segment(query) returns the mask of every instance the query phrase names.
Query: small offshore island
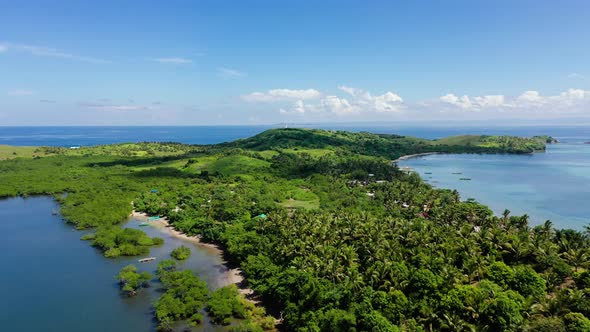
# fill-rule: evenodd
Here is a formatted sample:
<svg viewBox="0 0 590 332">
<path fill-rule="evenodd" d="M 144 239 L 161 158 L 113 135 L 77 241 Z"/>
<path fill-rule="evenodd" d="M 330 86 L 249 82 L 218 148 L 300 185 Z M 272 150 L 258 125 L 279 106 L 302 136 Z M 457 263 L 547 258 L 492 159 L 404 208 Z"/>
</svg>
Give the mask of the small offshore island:
<svg viewBox="0 0 590 332">
<path fill-rule="evenodd" d="M 0 197 L 51 195 L 61 206 L 61 216 L 77 228 L 95 230 L 82 237 L 108 257 L 131 256 L 144 257 L 163 241 L 140 230 L 120 227 L 133 211 L 164 218 L 178 231 L 223 249 L 229 264 L 240 268 L 252 293 L 247 298 L 234 285 L 208 291 L 205 282 L 189 270 L 178 270 L 175 263 L 192 255 L 188 248 L 176 248 L 172 259 L 159 261 L 157 271 L 148 270 L 140 263 L 125 267 L 117 277 L 123 292 L 132 297 L 157 278 L 162 286 L 162 295 L 153 307 L 159 330 L 170 330 L 179 319 L 197 327 L 206 315 L 214 324 L 229 325 L 232 331 L 294 330 L 309 331 L 590 331 L 589 233 L 553 228 L 551 222 L 531 228 L 527 216 L 494 215 L 489 208 L 474 201 L 462 201 L 456 191 L 432 188 L 415 173 L 401 171 L 393 161 L 405 156 L 432 153 L 503 153 L 526 154 L 545 150 L 545 145 L 555 141 L 552 137 L 460 136 L 431 140 L 403 136 L 304 129 L 274 129 L 246 139 L 215 145 L 189 145 L 173 143 L 127 143 L 73 149 L 45 147 L 0 147 Z"/>
</svg>

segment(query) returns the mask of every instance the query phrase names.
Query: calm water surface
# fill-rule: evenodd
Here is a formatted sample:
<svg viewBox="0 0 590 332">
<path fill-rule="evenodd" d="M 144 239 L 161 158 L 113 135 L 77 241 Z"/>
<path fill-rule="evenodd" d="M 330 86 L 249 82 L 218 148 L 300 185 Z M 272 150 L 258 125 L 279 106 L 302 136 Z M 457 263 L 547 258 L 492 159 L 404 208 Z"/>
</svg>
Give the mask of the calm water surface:
<svg viewBox="0 0 590 332">
<path fill-rule="evenodd" d="M 211 144 L 232 141 L 236 139 L 250 137 L 268 129 L 284 127 L 280 125 L 271 126 L 263 126 L 113 126 L 101 126 L 97 127 L 87 126 L 45 127 L 0 127 L 0 145 L 35 146 L 84 146 L 128 142 L 152 141 L 157 142 L 176 142 L 190 144 Z M 377 133 L 407 135 L 431 139 L 455 135 L 469 134 L 508 135 L 528 136 L 541 135 L 552 135 L 557 137 L 580 136 L 590 137 L 590 128 L 586 126 L 582 127 L 564 126 L 516 126 L 512 127 L 500 126 L 479 126 L 459 127 L 455 126 L 437 127 L 425 127 L 389 124 L 374 125 L 362 124 L 318 124 L 314 125 L 290 125 L 290 127 L 302 127 L 352 131 L 356 132 L 363 131 Z"/>
<path fill-rule="evenodd" d="M 121 297 L 114 276 L 123 266 L 133 263 L 143 270 L 154 271 L 158 261 L 167 257 L 172 249 L 184 244 L 192 247 L 192 256 L 181 267 L 193 270 L 214 288 L 227 283 L 227 270 L 217 252 L 173 237 L 160 229 L 149 227 L 142 228 L 151 235 L 165 238 L 164 246 L 152 249 L 150 255 L 159 258 L 155 263 L 139 264 L 135 258 L 105 259 L 98 251 L 79 239 L 83 233 L 74 230 L 50 212 L 58 207 L 50 197 L 0 199 L 0 232 L 4 235 L 0 245 L 3 260 L 0 280 L 2 299 L 0 303 L 0 326 L 7 331 L 110 331 L 154 331 L 151 304 L 158 296 L 157 286 L 144 290 L 132 298 Z M 479 134 L 528 136 L 549 134 L 565 142 L 549 146 L 547 152 L 531 155 L 435 155 L 404 161 L 400 165 L 412 167 L 426 180 L 438 187 L 458 189 L 464 199 L 474 198 L 500 213 L 507 207 L 515 214 L 530 214 L 532 224 L 538 224 L 550 218 L 558 227 L 581 228 L 590 221 L 590 146 L 582 143 L 590 140 L 590 127 L 451 127 L 441 128 L 382 126 L 323 125 L 314 127 L 381 133 L 393 133 L 428 138 L 435 138 L 463 134 Z M 153 141 L 171 141 L 195 144 L 211 144 L 252 136 L 272 126 L 233 126 L 229 127 L 0 127 L 0 144 L 43 146 L 95 145 L 122 142 Z M 209 331 L 219 329 L 204 321 L 199 329 Z M 129 220 L 126 227 L 138 227 L 138 220 Z M 460 181 L 459 177 L 469 177 L 472 181 Z"/>
<path fill-rule="evenodd" d="M 75 230 L 51 212 L 58 207 L 51 198 L 45 197 L 23 198 L 0 200 L 0 233 L 4 235 L 0 245 L 3 267 L 0 276 L 2 300 L 0 304 L 0 325 L 2 331 L 58 331 L 62 332 L 79 331 L 100 332 L 131 331 L 155 331 L 151 304 L 158 296 L 157 284 L 148 289 L 144 289 L 133 298 L 122 297 L 114 277 L 123 266 L 134 263 L 139 269 L 154 272 L 158 261 L 167 258 L 172 249 L 183 244 L 191 247 L 192 255 L 186 262 L 180 263 L 179 267 L 193 270 L 213 288 L 226 284 L 227 269 L 216 251 L 173 237 L 168 233 L 153 227 L 141 227 L 151 236 L 164 237 L 165 245 L 151 249 L 150 255 L 158 258 L 154 263 L 137 263 L 137 257 L 131 258 L 106 259 L 86 242 L 78 239 L 83 233 Z M 205 322 L 196 330 L 209 331 L 221 330 Z M 138 227 L 139 221 L 129 220 L 127 227 Z"/>
<path fill-rule="evenodd" d="M 465 154 L 433 155 L 401 161 L 399 165 L 413 168 L 427 181 L 436 187 L 458 189 L 463 199 L 472 198 L 489 206 L 497 213 L 501 213 L 504 209 L 509 209 L 513 215 L 528 214 L 531 218 L 531 224 L 536 225 L 550 219 L 557 227 L 581 229 L 590 222 L 590 145 L 583 143 L 590 140 L 590 133 L 577 136 L 557 137 L 562 143 L 549 145 L 546 152 L 529 155 L 487 155 Z M 461 178 L 471 178 L 470 182 L 459 179 Z"/>
</svg>

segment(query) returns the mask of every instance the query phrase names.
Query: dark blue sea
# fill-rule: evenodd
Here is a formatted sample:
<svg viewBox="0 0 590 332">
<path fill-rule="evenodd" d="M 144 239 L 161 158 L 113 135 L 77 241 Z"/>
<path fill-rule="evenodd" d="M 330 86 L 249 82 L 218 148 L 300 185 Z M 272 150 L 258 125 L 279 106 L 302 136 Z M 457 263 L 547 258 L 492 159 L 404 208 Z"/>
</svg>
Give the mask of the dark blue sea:
<svg viewBox="0 0 590 332">
<path fill-rule="evenodd" d="M 58 206 L 50 197 L 0 199 L 0 232 L 5 235 L 0 244 L 5 270 L 0 275 L 0 284 L 4 286 L 0 303 L 0 326 L 7 331 L 155 331 L 151 304 L 159 294 L 156 286 L 133 298 L 124 298 L 119 295 L 114 276 L 123 265 L 136 263 L 135 258 L 105 259 L 98 251 L 79 239 L 82 234 L 51 213 Z M 547 134 L 556 137 L 561 143 L 549 146 L 546 152 L 529 155 L 434 155 L 404 161 L 403 166 L 411 167 L 433 186 L 458 189 L 464 199 L 473 198 L 489 206 L 498 213 L 507 208 L 515 214 L 530 214 L 532 226 L 550 218 L 558 227 L 581 229 L 590 221 L 590 144 L 582 144 L 590 140 L 590 127 L 413 127 L 393 125 L 324 125 L 311 127 L 408 135 L 431 138 L 462 134 L 500 134 L 524 136 Z M 149 141 L 170 141 L 195 144 L 212 144 L 251 136 L 275 126 L 221 126 L 217 127 L 0 127 L 0 144 L 27 146 L 82 146 L 126 142 Z M 143 227 L 149 235 L 165 237 L 165 246 L 151 249 L 150 256 L 165 259 L 172 248 L 183 244 L 192 246 L 193 254 L 183 267 L 191 269 L 215 287 L 228 283 L 227 272 L 218 253 L 174 237 L 161 228 Z M 197 330 L 208 331 L 219 329 L 205 322 Z M 156 263 L 139 265 L 142 270 L 154 271 Z M 126 227 L 137 227 L 139 221 L 131 219 Z M 459 177 L 470 177 L 471 181 L 461 181 Z"/>
<path fill-rule="evenodd" d="M 557 226 L 581 229 L 590 222 L 590 208 L 587 203 L 590 199 L 590 144 L 583 144 L 590 141 L 590 126 L 449 126 L 425 127 L 390 124 L 326 124 L 321 125 L 300 125 L 295 127 L 303 127 L 406 135 L 432 139 L 462 134 L 514 135 L 519 136 L 552 135 L 561 143 L 548 146 L 547 152 L 530 155 L 435 155 L 403 161 L 402 165 L 414 168 L 427 181 L 436 187 L 458 189 L 463 199 L 473 198 L 489 206 L 498 214 L 507 208 L 515 214 L 529 214 L 533 226 L 549 219 Z M 146 141 L 177 142 L 192 144 L 211 144 L 249 137 L 271 128 L 284 127 L 278 126 L 235 126 L 113 127 L 0 127 L 0 144 L 27 146 L 83 146 L 114 143 Z M 459 180 L 466 177 L 472 179 L 468 181 Z"/>
<path fill-rule="evenodd" d="M 117 143 L 146 141 L 169 142 L 177 142 L 191 144 L 210 144 L 224 142 L 252 136 L 270 128 L 280 128 L 285 125 L 272 126 L 139 126 L 135 127 L 107 126 L 96 127 L 86 126 L 50 127 L 0 127 L 0 145 L 35 146 L 82 146 Z M 289 125 L 296 127 L 319 128 L 335 130 L 363 131 L 379 133 L 407 135 L 433 139 L 452 135 L 469 134 L 512 135 L 524 136 L 543 135 L 552 135 L 564 140 L 577 139 L 590 139 L 590 127 L 524 126 L 504 127 L 494 126 L 452 126 L 430 127 L 410 126 L 391 124 L 328 124 L 324 125 Z"/>
</svg>

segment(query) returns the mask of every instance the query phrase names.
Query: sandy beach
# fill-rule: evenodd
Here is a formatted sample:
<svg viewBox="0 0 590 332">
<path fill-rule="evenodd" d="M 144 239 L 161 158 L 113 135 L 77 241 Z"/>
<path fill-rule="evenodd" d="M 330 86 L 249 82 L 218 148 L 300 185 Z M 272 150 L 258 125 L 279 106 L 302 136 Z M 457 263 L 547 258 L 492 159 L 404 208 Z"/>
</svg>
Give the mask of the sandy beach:
<svg viewBox="0 0 590 332">
<path fill-rule="evenodd" d="M 402 156 L 394 160 L 392 160 L 392 163 L 397 163 L 397 162 L 413 158 L 430 155 L 437 154 L 441 154 L 438 152 L 426 152 L 428 153 L 423 153 L 413 154 Z"/>
<path fill-rule="evenodd" d="M 216 245 L 202 242 L 198 236 L 189 236 L 177 230 L 168 222 L 167 218 L 163 217 L 149 222 L 152 224 L 163 232 L 165 232 L 177 238 L 190 242 L 199 246 L 220 256 L 223 256 L 223 250 Z M 235 269 L 230 269 L 224 274 L 220 278 L 221 283 L 225 285 L 236 284 L 240 289 L 241 293 L 248 295 L 253 293 L 252 289 L 240 287 L 240 285 L 244 279 L 239 268 L 233 268 Z M 134 210 L 131 214 L 130 217 L 141 220 L 148 220 L 149 215 Z"/>
</svg>

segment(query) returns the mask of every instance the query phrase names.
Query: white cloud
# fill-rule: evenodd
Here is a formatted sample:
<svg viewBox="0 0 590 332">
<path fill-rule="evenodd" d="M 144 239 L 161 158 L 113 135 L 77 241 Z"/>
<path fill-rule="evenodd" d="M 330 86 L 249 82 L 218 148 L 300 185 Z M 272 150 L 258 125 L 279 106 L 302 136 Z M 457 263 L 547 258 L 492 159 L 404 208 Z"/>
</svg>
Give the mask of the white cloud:
<svg viewBox="0 0 590 332">
<path fill-rule="evenodd" d="M 241 96 L 242 99 L 248 102 L 272 102 L 290 100 L 303 100 L 316 99 L 320 97 L 321 93 L 314 89 L 299 90 L 283 89 L 273 89 L 266 92 L 254 92 L 250 94 Z"/>
<path fill-rule="evenodd" d="M 157 62 L 164 64 L 188 64 L 192 63 L 192 60 L 180 57 L 164 57 L 162 58 L 150 58 L 149 60 Z"/>
<path fill-rule="evenodd" d="M 590 109 L 590 91 L 579 89 L 569 89 L 554 96 L 543 96 L 540 92 L 532 90 L 526 91 L 515 97 L 510 97 L 502 95 L 488 95 L 471 97 L 467 95 L 460 97 L 453 94 L 448 94 L 440 97 L 439 100 L 442 104 L 437 106 L 450 106 L 458 109 L 471 111 L 496 110 L 516 110 L 527 111 L 544 112 L 548 113 L 558 111 L 573 112 Z"/>
<path fill-rule="evenodd" d="M 243 77 L 247 76 L 246 73 L 233 69 L 229 68 L 223 68 L 223 67 L 217 69 L 218 73 L 218 76 L 226 78 L 236 78 Z"/>
<path fill-rule="evenodd" d="M 516 102 L 520 104 L 539 104 L 543 103 L 543 98 L 538 91 L 528 90 L 530 91 L 526 91 L 516 98 Z"/>
<path fill-rule="evenodd" d="M 398 95 L 393 92 L 389 91 L 381 95 L 372 96 L 368 91 L 351 87 L 341 86 L 338 89 L 349 95 L 349 98 L 345 98 L 335 95 L 327 95 L 323 97 L 319 91 L 313 89 L 305 90 L 271 90 L 267 93 L 256 93 L 245 96 L 244 100 L 253 101 L 275 101 L 285 98 L 300 98 L 289 110 L 280 109 L 280 114 L 294 114 L 315 113 L 334 114 L 341 115 L 358 114 L 364 112 L 384 113 L 389 112 L 399 112 L 404 109 L 403 99 Z M 305 104 L 303 102 L 304 96 L 307 100 L 320 98 L 316 102 Z"/>
<path fill-rule="evenodd" d="M 432 100 L 420 100 L 409 102 L 404 101 L 402 97 L 392 91 L 373 96 L 369 91 L 347 86 L 341 86 L 337 88 L 341 93 L 320 92 L 314 89 L 299 90 L 277 89 L 243 95 L 242 99 L 249 102 L 269 103 L 283 115 L 305 116 L 307 119 L 324 120 L 334 116 L 347 116 L 369 120 L 421 120 L 446 119 L 450 113 L 459 113 L 462 119 L 492 119 L 529 118 L 534 119 L 564 117 L 590 117 L 590 90 L 571 89 L 551 95 L 544 95 L 538 91 L 528 90 L 513 96 L 498 94 L 477 95 L 473 96 L 450 93 Z"/>
<path fill-rule="evenodd" d="M 140 111 L 155 110 L 159 107 L 152 105 L 142 105 L 120 104 L 110 104 L 98 103 L 90 101 L 84 101 L 76 103 L 80 107 L 88 108 L 103 111 Z"/>
<path fill-rule="evenodd" d="M 16 90 L 12 90 L 7 93 L 10 96 L 27 96 L 35 94 L 35 92 L 30 90 L 26 90 L 18 89 Z"/>
<path fill-rule="evenodd" d="M 385 112 L 398 112 L 402 110 L 403 106 L 403 100 L 400 96 L 390 90 L 382 95 L 372 96 L 368 91 L 351 87 L 344 86 L 340 86 L 339 89 L 345 92 L 353 97 L 352 103 L 356 105 L 359 108 L 366 111 Z"/>
<path fill-rule="evenodd" d="M 566 77 L 576 79 L 580 79 L 585 80 L 586 78 L 586 76 L 578 73 L 571 73 Z"/>
<path fill-rule="evenodd" d="M 28 45 L 18 44 L 13 44 L 5 43 L 0 45 L 0 49 L 4 52 L 8 52 L 10 51 L 27 53 L 34 56 L 49 57 L 73 60 L 78 61 L 101 64 L 110 63 L 110 61 L 102 59 L 92 57 L 76 55 L 71 53 L 66 52 L 53 48 L 41 46 Z"/>
<path fill-rule="evenodd" d="M 567 91 L 563 92 L 559 95 L 559 99 L 574 100 L 580 100 L 585 99 L 590 97 L 590 91 L 588 91 L 580 89 L 568 89 Z"/>
<path fill-rule="evenodd" d="M 386 92 L 385 94 L 378 96 L 374 97 L 374 102 L 375 110 L 379 112 L 397 112 L 401 110 L 402 102 L 403 102 L 402 98 L 398 95 L 392 92 Z"/>
<path fill-rule="evenodd" d="M 305 105 L 303 100 L 297 100 L 293 105 L 291 109 L 289 110 L 282 108 L 278 111 L 282 114 L 296 114 L 301 115 L 305 114 L 308 110 Z"/>
<path fill-rule="evenodd" d="M 482 96 L 470 97 L 466 95 L 459 97 L 453 94 L 448 94 L 438 98 L 441 102 L 452 105 L 459 108 L 469 110 L 478 111 L 484 108 L 494 107 L 498 108 L 506 106 L 505 101 L 505 97 L 502 95 L 486 95 Z"/>
<path fill-rule="evenodd" d="M 486 95 L 484 96 L 480 96 L 474 97 L 474 104 L 478 106 L 477 107 L 481 108 L 492 107 L 499 107 L 503 106 L 505 101 L 505 97 L 502 95 Z"/>
<path fill-rule="evenodd" d="M 361 109 L 357 106 L 353 105 L 346 99 L 337 97 L 338 96 L 329 95 L 321 100 L 321 105 L 329 112 L 341 115 L 353 113 L 357 112 Z"/>
<path fill-rule="evenodd" d="M 293 108 L 296 113 L 301 113 L 301 114 L 306 112 L 306 108 L 303 101 L 301 100 L 299 100 L 295 102 L 294 108 Z"/>
<path fill-rule="evenodd" d="M 442 96 L 438 99 L 443 102 L 446 103 L 465 109 L 471 108 L 472 105 L 469 97 L 465 95 L 461 97 L 459 97 L 453 94 L 449 94 Z"/>
</svg>

